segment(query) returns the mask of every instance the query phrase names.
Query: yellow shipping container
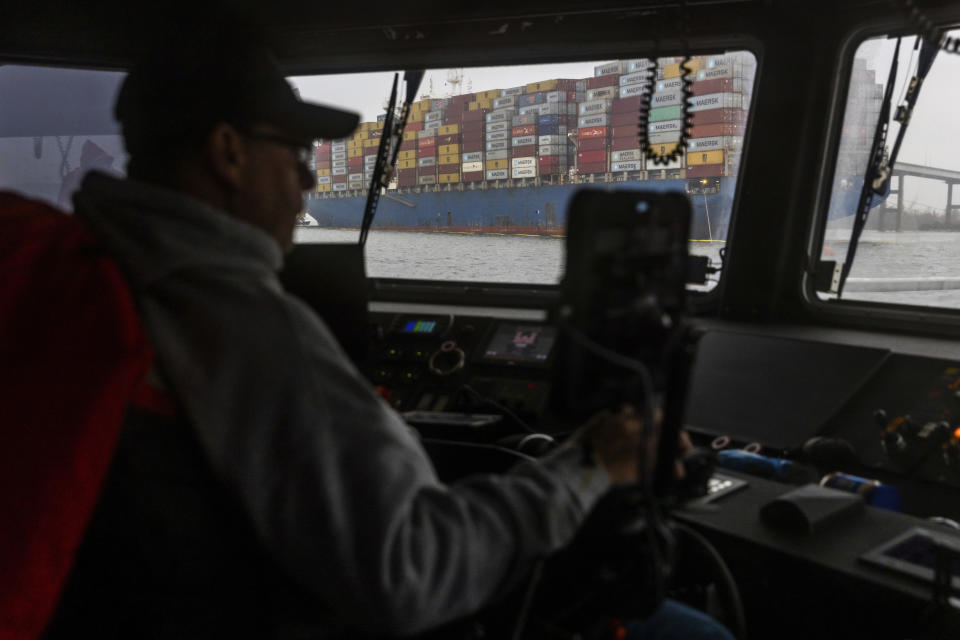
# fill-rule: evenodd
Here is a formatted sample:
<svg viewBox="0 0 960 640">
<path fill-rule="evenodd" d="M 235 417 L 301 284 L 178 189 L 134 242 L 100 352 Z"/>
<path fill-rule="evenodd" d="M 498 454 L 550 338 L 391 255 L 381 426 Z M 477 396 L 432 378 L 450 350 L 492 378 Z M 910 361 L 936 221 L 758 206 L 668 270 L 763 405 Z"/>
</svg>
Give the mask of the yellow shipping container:
<svg viewBox="0 0 960 640">
<path fill-rule="evenodd" d="M 318 184 L 317 187 L 317 192 L 322 193 L 327 192 L 331 192 L 332 190 L 332 184 Z"/>
<path fill-rule="evenodd" d="M 425 112 L 419 112 L 411 110 L 411 111 L 408 117 L 408 122 L 423 122 L 425 114 Z"/>
<path fill-rule="evenodd" d="M 415 169 L 417 166 L 417 162 L 415 158 L 411 158 L 409 159 L 404 159 L 398 160 L 398 169 Z M 413 153 L 415 152 L 406 151 L 400 152 L 401 154 L 406 153 Z"/>
<path fill-rule="evenodd" d="M 474 101 L 475 102 L 472 102 L 468 103 L 468 109 L 469 111 L 473 111 L 479 109 L 479 103 Z"/>
<path fill-rule="evenodd" d="M 380 143 L 380 138 L 376 138 L 363 141 L 363 148 L 365 149 L 378 147 Z"/>
<path fill-rule="evenodd" d="M 432 100 L 424 100 L 422 101 L 414 102 L 411 106 L 411 111 L 419 113 L 423 113 L 431 110 L 433 102 Z"/>
<path fill-rule="evenodd" d="M 448 145 L 441 145 L 439 148 L 439 154 L 444 155 L 450 154 L 453 155 L 458 155 L 460 152 L 460 144 L 450 144 Z M 459 163 L 459 160 L 454 161 Z"/>
<path fill-rule="evenodd" d="M 493 106 L 493 99 L 478 99 L 477 104 L 478 102 L 478 108 L 483 109 L 491 109 Z"/>
<path fill-rule="evenodd" d="M 331 174 L 331 169 L 321 169 L 317 170 L 317 176 L 319 177 L 323 177 L 330 176 Z"/>
<path fill-rule="evenodd" d="M 699 152 L 697 151 L 687 153 L 687 162 L 688 166 L 718 164 L 722 164 L 724 160 L 724 150 L 716 150 L 712 151 Z"/>
<path fill-rule="evenodd" d="M 416 150 L 404 150 L 399 152 L 398 158 L 401 160 L 416 159 Z"/>
<path fill-rule="evenodd" d="M 352 149 L 348 148 L 347 153 L 347 158 L 363 157 L 363 150 L 360 148 Z"/>
<path fill-rule="evenodd" d="M 444 125 L 439 128 L 439 135 L 449 135 L 456 134 L 460 133 L 460 124 L 452 124 L 450 125 Z"/>
<path fill-rule="evenodd" d="M 493 170 L 509 169 L 509 165 L 510 161 L 507 159 L 502 159 L 498 160 L 490 160 L 486 161 L 486 170 L 490 171 Z"/>
<path fill-rule="evenodd" d="M 492 101 L 493 99 L 501 97 L 501 90 L 497 89 L 477 93 L 480 98 Z"/>
<path fill-rule="evenodd" d="M 654 152 L 659 155 L 667 155 L 672 154 L 676 149 L 679 143 L 670 143 L 668 144 L 660 144 L 650 145 Z"/>
<path fill-rule="evenodd" d="M 525 87 L 525 93 L 529 94 L 544 91 L 554 91 L 558 83 L 558 80 L 548 80 L 527 84 Z"/>
<path fill-rule="evenodd" d="M 663 67 L 663 75 L 664 79 L 678 77 L 681 75 L 680 63 L 674 63 Z M 693 58 L 687 62 L 687 68 L 690 69 L 690 73 L 695 73 L 703 69 L 706 63 L 705 58 Z"/>
<path fill-rule="evenodd" d="M 460 164 L 460 154 L 441 154 L 438 160 L 438 164 Z"/>
<path fill-rule="evenodd" d="M 446 174 L 439 174 L 438 179 L 440 184 L 451 183 L 456 183 L 460 182 L 460 173 L 448 173 Z"/>
<path fill-rule="evenodd" d="M 416 140 L 418 136 L 419 131 L 404 131 L 403 136 L 403 141 Z"/>
</svg>

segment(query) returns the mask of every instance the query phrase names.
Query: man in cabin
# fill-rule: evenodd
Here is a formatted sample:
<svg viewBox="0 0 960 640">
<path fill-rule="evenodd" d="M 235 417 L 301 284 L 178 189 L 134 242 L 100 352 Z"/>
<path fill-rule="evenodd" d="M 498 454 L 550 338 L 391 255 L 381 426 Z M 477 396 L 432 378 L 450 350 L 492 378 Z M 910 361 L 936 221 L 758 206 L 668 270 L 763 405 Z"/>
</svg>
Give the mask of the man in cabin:
<svg viewBox="0 0 960 640">
<path fill-rule="evenodd" d="M 130 72 L 115 104 L 129 157 L 126 180 L 92 172 L 74 198 L 76 213 L 123 269 L 156 355 L 150 381 L 154 400 L 128 413 L 107 480 L 48 635 L 78 637 L 355 637 L 355 632 L 381 637 L 419 633 L 475 612 L 522 582 L 536 562 L 568 544 L 592 507 L 611 486 L 636 482 L 642 426 L 631 410 L 599 417 L 545 459 L 516 466 L 510 473 L 442 484 L 416 436 L 350 363 L 320 318 L 282 290 L 276 275 L 292 239 L 304 192 L 315 185 L 306 157 L 314 140 L 343 138 L 355 128 L 358 116 L 299 101 L 267 50 L 240 36 L 210 35 L 206 41 L 153 52 Z M 685 626 L 675 638 L 730 638 L 725 632 L 694 616 L 700 634 Z"/>
</svg>

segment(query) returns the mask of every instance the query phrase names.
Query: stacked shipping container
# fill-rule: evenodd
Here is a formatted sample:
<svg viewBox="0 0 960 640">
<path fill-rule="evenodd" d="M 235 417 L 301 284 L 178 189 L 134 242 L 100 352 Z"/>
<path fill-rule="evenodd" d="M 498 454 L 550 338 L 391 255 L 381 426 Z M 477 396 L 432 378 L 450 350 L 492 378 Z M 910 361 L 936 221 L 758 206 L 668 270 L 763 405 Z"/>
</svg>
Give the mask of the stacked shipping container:
<svg viewBox="0 0 960 640">
<path fill-rule="evenodd" d="M 646 159 L 639 143 L 639 113 L 645 92 L 651 87 L 647 140 L 657 154 L 668 155 L 675 149 L 682 129 L 682 72 L 679 59 L 616 61 L 595 67 L 593 77 L 581 80 L 563 79 L 541 81 L 521 86 L 460 95 L 445 99 L 426 99 L 413 103 L 399 154 L 396 183 L 398 187 L 555 177 L 564 174 L 629 174 L 635 178 L 677 177 L 676 171 L 685 168 L 687 178 L 728 175 L 740 151 L 754 63 L 749 55 L 692 58 L 690 62 L 692 84 L 688 112 L 692 119 L 691 138 L 684 156 L 664 166 Z M 351 139 L 321 143 L 317 148 L 318 191 L 322 193 L 365 189 L 369 183 L 382 131 L 382 122 L 363 123 Z"/>
</svg>

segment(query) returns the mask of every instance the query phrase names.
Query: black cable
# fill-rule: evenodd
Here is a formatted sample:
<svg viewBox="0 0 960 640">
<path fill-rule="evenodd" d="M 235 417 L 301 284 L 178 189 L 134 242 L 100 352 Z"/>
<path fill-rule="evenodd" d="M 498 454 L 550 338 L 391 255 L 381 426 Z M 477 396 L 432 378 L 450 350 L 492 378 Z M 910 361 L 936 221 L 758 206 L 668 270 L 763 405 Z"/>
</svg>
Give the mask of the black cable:
<svg viewBox="0 0 960 640">
<path fill-rule="evenodd" d="M 431 444 L 488 450 L 508 454 L 526 461 L 537 462 L 536 458 L 510 448 L 497 445 L 450 440 L 437 438 L 420 438 L 421 443 Z"/>
<path fill-rule="evenodd" d="M 542 432 L 534 429 L 526 422 L 510 409 L 494 400 L 482 394 L 468 384 L 462 384 L 459 388 L 474 395 L 475 398 L 481 402 L 497 409 L 513 420 L 516 424 L 531 434 L 541 434 Z"/>
<path fill-rule="evenodd" d="M 707 559 L 712 562 L 715 573 L 722 582 L 728 599 L 727 612 L 731 617 L 731 631 L 737 640 L 746 640 L 747 636 L 746 618 L 740 594 L 732 573 L 719 553 L 704 536 L 692 528 L 686 525 L 675 523 L 674 528 L 688 536 L 704 551 Z"/>
</svg>

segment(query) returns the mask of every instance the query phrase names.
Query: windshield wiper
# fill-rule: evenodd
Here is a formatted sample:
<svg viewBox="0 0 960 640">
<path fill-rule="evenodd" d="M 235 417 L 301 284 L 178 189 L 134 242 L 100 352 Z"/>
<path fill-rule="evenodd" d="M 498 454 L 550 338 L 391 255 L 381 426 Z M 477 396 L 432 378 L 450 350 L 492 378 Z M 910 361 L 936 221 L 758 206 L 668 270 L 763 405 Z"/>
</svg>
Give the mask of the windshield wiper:
<svg viewBox="0 0 960 640">
<path fill-rule="evenodd" d="M 916 73 L 911 79 L 903 104 L 898 105 L 894 119 L 900 126 L 892 151 L 888 154 L 886 144 L 894 87 L 897 75 L 901 38 L 898 38 L 892 62 L 862 187 L 845 260 L 843 264 L 837 291 L 837 299 L 842 296 L 845 283 L 853 265 L 859 240 L 868 218 L 875 196 L 882 196 L 888 193 L 893 169 L 922 84 L 941 47 L 942 32 L 938 32 L 935 39 L 918 36 L 915 46 L 920 45 L 920 50 Z"/>
</svg>

